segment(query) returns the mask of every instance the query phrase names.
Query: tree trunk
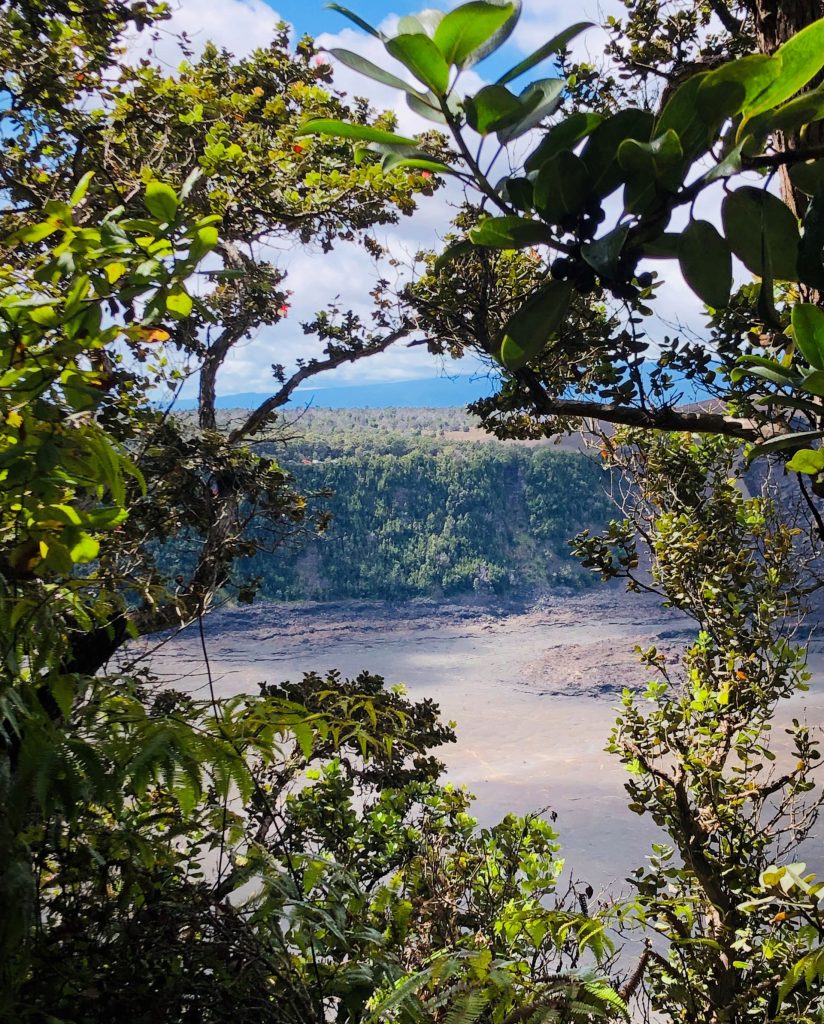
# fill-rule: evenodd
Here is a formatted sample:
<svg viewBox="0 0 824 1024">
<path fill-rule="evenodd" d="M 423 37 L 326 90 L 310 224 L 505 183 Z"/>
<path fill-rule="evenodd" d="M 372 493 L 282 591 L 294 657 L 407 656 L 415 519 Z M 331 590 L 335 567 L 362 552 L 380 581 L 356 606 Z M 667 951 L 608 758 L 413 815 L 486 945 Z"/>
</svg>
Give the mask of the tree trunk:
<svg viewBox="0 0 824 1024">
<path fill-rule="evenodd" d="M 752 0 L 751 6 L 758 48 L 761 53 L 771 54 L 794 35 L 818 19 L 824 17 L 824 0 Z M 779 172 L 782 194 L 785 202 L 798 217 L 803 217 L 808 201 L 807 197 L 793 188 L 787 168 L 783 166 Z M 805 138 L 805 146 L 813 147 L 824 144 L 824 126 L 819 121 L 808 128 Z M 795 149 L 799 143 L 798 136 L 787 136 L 777 132 L 774 140 L 777 150 Z M 820 84 L 822 76 L 818 76 L 808 87 L 813 88 Z"/>
</svg>

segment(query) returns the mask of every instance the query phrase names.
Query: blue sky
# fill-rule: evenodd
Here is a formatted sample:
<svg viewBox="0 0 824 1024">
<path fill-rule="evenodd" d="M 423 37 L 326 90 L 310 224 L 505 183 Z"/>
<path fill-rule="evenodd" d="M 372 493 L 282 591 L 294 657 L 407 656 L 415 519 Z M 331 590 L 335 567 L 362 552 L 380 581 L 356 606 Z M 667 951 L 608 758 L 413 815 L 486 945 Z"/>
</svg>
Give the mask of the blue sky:
<svg viewBox="0 0 824 1024">
<path fill-rule="evenodd" d="M 339 244 L 331 255 L 297 246 L 272 243 L 263 255 L 287 272 L 286 288 L 291 289 L 289 317 L 274 327 L 266 327 L 230 355 L 220 387 L 221 395 L 268 389 L 272 362 L 294 367 L 296 360 L 320 353 L 300 329 L 301 322 L 311 319 L 317 311 L 334 301 L 368 319 L 373 308 L 369 294 L 377 276 L 394 276 L 396 271 L 384 265 L 380 273 L 362 249 L 350 244 Z M 186 31 L 197 49 L 210 40 L 240 56 L 268 43 L 279 19 L 290 23 L 296 36 L 311 33 L 325 49 L 338 47 L 353 50 L 381 65 L 389 60 L 379 41 L 359 30 L 340 13 L 325 9 L 323 0 L 174 0 L 170 31 L 154 54 L 173 71 L 180 59 L 173 32 Z M 490 81 L 571 24 L 585 19 L 601 25 L 606 15 L 624 11 L 620 0 L 524 0 L 521 18 L 503 52 L 462 73 L 460 90 L 471 92 Z M 419 204 L 418 213 L 390 228 L 376 229 L 376 236 L 406 268 L 410 266 L 415 252 L 428 248 L 437 249 L 461 198 L 454 186 Z M 424 348 L 398 345 L 379 356 L 339 369 L 317 381 L 325 386 L 408 380 L 436 376 L 441 369 Z M 338 65 L 335 69 L 335 86 L 351 96 L 366 96 L 376 109 L 391 109 L 397 115 L 401 132 L 412 133 L 432 127 L 409 112 L 401 94 Z M 430 7 L 453 9 L 461 0 L 344 0 L 344 4 L 372 24 L 385 26 L 391 33 L 396 17 Z M 675 275 L 665 307 L 669 334 L 674 320 L 694 324 L 699 331 L 706 319 L 688 289 Z M 573 47 L 580 60 L 603 61 L 606 33 L 597 26 L 577 38 Z M 471 373 L 483 368 L 475 361 L 457 364 L 447 359 L 443 368 L 448 374 Z M 549 62 L 535 69 L 534 78 L 553 74 Z M 191 379 L 184 394 L 189 395 L 197 386 Z M 406 74 L 397 64 L 392 70 Z"/>
</svg>

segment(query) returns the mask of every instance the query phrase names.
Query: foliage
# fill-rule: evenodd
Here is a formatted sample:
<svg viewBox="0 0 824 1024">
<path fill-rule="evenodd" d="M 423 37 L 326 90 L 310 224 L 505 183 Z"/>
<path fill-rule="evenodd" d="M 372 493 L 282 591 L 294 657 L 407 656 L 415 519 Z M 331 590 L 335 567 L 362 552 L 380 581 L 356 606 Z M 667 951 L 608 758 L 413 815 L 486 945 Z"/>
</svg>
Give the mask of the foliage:
<svg viewBox="0 0 824 1024">
<path fill-rule="evenodd" d="M 731 474 L 738 447 L 728 440 L 681 435 L 643 437 L 619 434 L 604 453 L 635 483 L 625 502 L 626 519 L 600 537 L 580 536 L 575 545 L 589 567 L 609 578 L 625 578 L 631 588 L 653 589 L 695 621 L 699 630 L 676 672 L 665 653 L 654 648 L 637 652 L 653 677 L 643 693 L 624 692 L 621 711 L 608 748 L 627 766 L 630 810 L 650 817 L 668 836 L 631 878 L 638 896 L 620 911 L 621 920 L 664 938 L 669 959 L 651 962 L 646 980 L 654 1009 L 669 1016 L 713 1021 L 774 1019 L 778 1009 L 775 992 L 782 976 L 816 937 L 816 930 L 786 914 L 776 916 L 771 897 L 751 901 L 764 882 L 784 876 L 769 867 L 813 833 L 822 796 L 813 777 L 821 759 L 814 730 L 796 719 L 787 731 L 790 751 L 776 750 L 770 734 L 778 704 L 806 687 L 805 650 L 793 641 L 805 586 L 803 532 L 781 520 L 769 495 L 743 496 Z M 814 1020 L 817 994 L 795 987 L 782 1008 L 781 1020 Z M 639 567 L 638 535 L 649 550 L 649 576 Z"/>
<path fill-rule="evenodd" d="M 150 59 L 135 62 L 121 44 L 135 21 L 150 36 L 165 12 L 165 5 L 102 5 L 76 12 L 47 4 L 6 5 L 0 13 L 4 138 L 0 175 L 4 189 L 3 232 L 24 232 L 28 246 L 15 252 L 23 276 L 35 272 L 29 262 L 49 240 L 43 224 L 83 179 L 85 195 L 73 215 L 79 230 L 95 231 L 114 208 L 147 232 L 171 217 L 184 182 L 190 219 L 201 224 L 188 270 L 197 274 L 188 290 L 169 288 L 153 322 L 164 334 L 101 350 L 106 390 L 105 426 L 117 443 L 128 445 L 146 490 L 127 480 L 126 499 L 132 513 L 101 549 L 97 573 L 111 592 L 132 594 L 112 607 L 108 631 L 75 636 L 75 660 L 82 669 L 98 669 L 131 632 L 146 633 L 192 621 L 207 608 L 215 592 L 233 585 L 252 595 L 250 581 L 233 580 L 232 569 L 239 555 L 274 549 L 286 536 L 318 524 L 277 463 L 250 444 L 302 380 L 329 368 L 379 352 L 389 343 L 377 332 L 385 321 L 379 300 L 371 322 L 353 315 L 320 313 L 313 328 L 321 344 L 290 375 L 281 365 L 272 366 L 273 396 L 226 437 L 217 434 L 214 403 L 219 374 L 232 349 L 260 327 L 278 327 L 289 315 L 285 273 L 267 257 L 263 239 L 319 246 L 324 251 L 351 240 L 377 251 L 368 229 L 412 212 L 416 193 L 431 193 L 437 183 L 424 175 L 383 171 L 374 157 L 353 168 L 343 143 L 296 141 L 295 129 L 308 116 L 352 117 L 365 126 L 376 119 L 364 105 L 345 106 L 331 90 L 331 67 L 305 38 L 292 50 L 284 27 L 267 46 L 240 61 L 208 44 L 199 58 L 189 56 L 172 75 Z M 191 547 L 197 537 L 198 554 L 185 581 L 170 579 L 152 559 L 151 551 L 183 533 Z M 198 417 L 194 431 L 162 407 L 193 372 L 200 375 Z M 208 253 L 206 269 L 193 266 Z M 109 292 L 119 291 L 115 275 Z"/>
<path fill-rule="evenodd" d="M 823 239 L 818 224 L 816 147 L 772 151 L 773 140 L 801 132 L 820 119 L 820 94 L 810 85 L 822 69 L 822 22 L 807 24 L 771 53 L 750 54 L 732 62 L 721 59 L 765 38 L 762 24 L 771 16 L 761 11 L 745 32 L 729 4 L 679 5 L 663 31 L 661 5 L 630 5 L 627 53 L 614 44 L 630 79 L 643 68 L 638 55 L 659 48 L 663 77 L 672 79 L 655 110 L 595 76 L 583 90 L 576 70 L 567 81 L 540 78 L 516 95 L 508 86 L 567 45 L 587 25 L 574 25 L 492 84 L 462 98 L 459 90 L 464 60 L 455 58 L 434 24 L 401 23 L 398 35 L 383 44 L 428 91 L 403 88 L 412 107 L 445 126 L 458 154 L 444 169 L 474 191 L 474 213 L 458 218 L 459 235 L 437 260 L 428 259 L 424 279 L 404 296 L 424 319 L 434 347 L 450 346 L 457 311 L 466 326 L 464 343 L 502 365 L 504 382 L 499 396 L 476 407 L 493 430 L 524 435 L 564 430 L 572 419 L 589 415 L 629 425 L 716 431 L 755 440 L 761 423 L 772 433 L 789 431 L 798 412 L 815 416 L 792 396 L 753 402 L 750 366 L 761 366 L 761 354 L 726 383 L 718 373 L 766 342 L 785 351 L 783 372 L 793 359 L 790 311 L 821 286 Z M 689 287 L 711 308 L 714 348 L 669 336 L 652 352 L 645 321 L 654 314 L 660 260 L 676 260 Z M 679 397 L 673 369 L 734 401 L 751 423 L 719 414 L 685 414 L 673 409 Z M 489 5 L 488 38 L 470 55 L 470 62 L 498 49 L 520 14 L 518 5 Z M 794 167 L 793 185 L 809 194 L 796 212 L 770 192 L 771 176 L 787 165 Z M 510 152 L 510 168 L 494 185 L 499 148 L 538 124 L 542 126 L 526 156 Z M 695 213 L 697 200 L 725 188 L 721 230 Z M 762 279 L 758 289 L 731 294 L 733 254 Z M 793 318 L 800 375 L 816 334 L 801 313 Z M 512 280 L 510 265 L 498 253 L 532 253 L 531 272 Z M 713 8 L 727 31 L 738 25 L 734 43 L 702 34 Z M 301 130 L 309 135 L 338 136 L 345 128 L 328 120 L 307 122 Z M 378 146 L 388 163 L 411 158 L 407 141 Z M 450 24 L 475 24 L 476 5 L 463 5 L 450 13 Z M 742 171 L 763 172 L 763 185 L 739 184 Z M 503 29 L 492 32 L 493 12 L 509 11 Z M 681 69 L 677 63 L 699 52 L 705 61 Z M 370 143 L 355 125 L 347 125 L 346 136 Z M 676 212 L 687 222 L 676 231 L 670 223 Z M 651 375 L 638 372 L 645 359 L 655 364 Z M 801 448 L 804 438 L 786 439 L 785 444 Z M 625 24 L 612 19 L 616 40 Z M 472 133 L 480 137 L 478 155 L 471 144 Z M 612 195 L 622 190 L 617 216 Z M 465 304 L 456 311 L 456 289 Z M 648 22 L 656 26 L 646 44 Z"/>
<path fill-rule="evenodd" d="M 510 594 L 519 598 L 551 586 L 588 586 L 589 575 L 581 572 L 569 554 L 566 538 L 586 526 L 597 528 L 608 519 L 607 479 L 602 470 L 582 453 L 556 451 L 546 447 L 528 450 L 491 443 L 413 439 L 383 434 L 369 442 L 361 435 L 326 435 L 292 439 L 278 459 L 302 493 L 331 516 L 329 524 L 321 535 L 295 537 L 284 544 L 287 556 L 275 559 L 263 553 L 241 560 L 240 572 L 258 580 L 258 593 L 265 598 L 340 600 L 349 597 L 393 600 L 465 593 Z M 156 557 L 170 575 L 189 573 L 193 554 L 181 540 Z"/>
</svg>

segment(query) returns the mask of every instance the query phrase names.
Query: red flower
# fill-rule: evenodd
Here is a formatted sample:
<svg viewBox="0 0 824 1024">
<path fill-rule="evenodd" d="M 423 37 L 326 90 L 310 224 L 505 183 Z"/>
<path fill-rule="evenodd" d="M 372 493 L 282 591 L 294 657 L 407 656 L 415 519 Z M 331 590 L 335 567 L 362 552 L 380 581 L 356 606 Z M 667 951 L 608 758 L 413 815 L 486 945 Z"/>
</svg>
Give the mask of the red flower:
<svg viewBox="0 0 824 1024">
<path fill-rule="evenodd" d="M 426 179 L 428 179 L 432 178 L 432 172 L 431 172 L 427 170 L 423 170 L 422 172 L 421 170 L 421 176 Z"/>
<path fill-rule="evenodd" d="M 279 305 L 277 312 L 281 317 L 285 317 L 288 315 L 289 307 L 286 303 Z"/>
<path fill-rule="evenodd" d="M 301 145 L 296 143 L 292 147 L 293 152 L 299 154 L 304 151 L 304 147 Z"/>
</svg>

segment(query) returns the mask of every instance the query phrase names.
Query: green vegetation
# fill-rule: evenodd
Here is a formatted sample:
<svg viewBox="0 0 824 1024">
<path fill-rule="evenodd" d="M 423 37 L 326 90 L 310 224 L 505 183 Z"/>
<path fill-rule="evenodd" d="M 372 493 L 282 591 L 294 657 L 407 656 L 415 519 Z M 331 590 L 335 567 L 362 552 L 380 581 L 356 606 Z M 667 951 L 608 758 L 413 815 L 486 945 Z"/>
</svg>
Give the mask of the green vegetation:
<svg viewBox="0 0 824 1024">
<path fill-rule="evenodd" d="M 523 597 L 553 586 L 591 586 L 592 579 L 571 556 L 567 539 L 584 528 L 600 528 L 613 512 L 607 493 L 609 479 L 592 456 L 545 447 L 530 449 L 480 442 L 445 442 L 382 434 L 380 441 L 350 435 L 312 436 L 291 443 L 282 462 L 301 492 L 319 495 L 332 492 L 324 506 L 332 517 L 323 534 L 304 536 L 273 556 L 265 553 L 243 561 L 242 570 L 259 579 L 261 596 L 291 599 L 335 599 L 357 597 L 397 600 L 405 597 L 451 595 L 469 592 L 507 594 Z"/>
<path fill-rule="evenodd" d="M 386 48 L 420 83 L 414 87 L 346 50 L 337 58 L 406 93 L 412 106 L 450 134 L 399 140 L 392 117 L 342 103 L 310 39 L 290 50 L 286 32 L 244 61 L 210 47 L 173 75 L 148 61 L 130 67 L 120 45 L 127 30 L 153 31 L 167 13 L 163 3 L 17 1 L 0 6 L 2 231 L 0 373 L 0 1018 L 16 1022 L 271 1021 L 282 1024 L 513 1024 L 651 1016 L 699 1024 L 810 1024 L 824 1013 L 822 885 L 793 855 L 818 822 L 820 744 L 801 721 L 790 728 L 789 757 L 769 745 L 776 705 L 806 687 L 803 650 L 795 640 L 805 597 L 821 584 L 821 290 L 824 279 L 820 130 L 824 24 L 802 0 L 658 4 L 629 3 L 626 21 L 611 20 L 617 74 L 571 62 L 564 46 L 587 26 L 575 25 L 470 97 L 457 96 L 456 79 L 512 34 L 521 4 L 483 0 L 401 21 Z M 632 877 L 635 893 L 571 907 L 557 891 L 558 839 L 545 820 L 508 816 L 495 828 L 478 830 L 466 795 L 443 783 L 435 751 L 454 737 L 430 701 L 415 703 L 373 675 L 315 677 L 227 701 L 162 690 L 149 671 L 116 672 L 110 657 L 131 637 L 200 622 L 218 592 L 255 593 L 235 565 L 312 528 L 312 508 L 276 459 L 275 414 L 309 376 L 372 355 L 416 331 L 439 353 L 475 349 L 502 366 L 502 390 L 474 410 L 503 437 L 557 435 L 586 415 L 637 428 L 602 438 L 602 460 L 626 481 L 619 516 L 598 532 L 600 497 L 584 508 L 576 549 L 585 567 L 686 611 L 698 628 L 681 666 L 641 651 L 651 679 L 642 693 L 626 692 L 609 749 L 627 765 L 630 811 L 651 816 L 663 835 Z M 336 485 L 341 525 L 363 527 L 385 501 L 382 581 L 399 567 L 408 587 L 541 581 L 570 513 L 570 476 L 585 484 L 602 473 L 573 455 L 399 438 L 370 454 L 324 436 L 299 456 L 300 486 Z M 373 318 L 322 310 L 307 328 L 322 345 L 290 374 L 276 364 L 272 397 L 227 429 L 219 429 L 214 392 L 228 353 L 258 326 L 278 324 L 287 297 L 282 273 L 259 256 L 270 235 L 329 251 L 349 237 L 380 254 L 368 230 L 414 208 L 448 173 L 475 189 L 446 257 L 423 255 L 423 274 L 395 297 L 379 282 Z M 669 338 L 653 349 L 643 331 L 657 283 L 639 260 L 674 259 L 708 310 L 714 347 Z M 748 497 L 738 487 L 744 440 L 798 470 L 807 519 L 767 490 Z M 537 147 L 495 187 L 465 138 L 466 127 L 502 146 L 536 128 Z M 148 397 L 196 370 L 201 387 L 195 417 L 164 416 Z M 678 410 L 670 366 L 718 389 L 725 411 Z M 697 217 L 695 199 L 723 179 L 727 193 L 719 227 Z M 415 548 L 404 518 L 414 485 L 433 550 Z M 561 76 L 530 83 L 517 97 L 508 85 L 555 54 Z M 632 968 L 611 954 L 622 936 L 644 937 L 644 954 Z M 760 279 L 731 295 L 731 253 Z M 185 542 L 192 557 L 170 570 L 163 554 Z M 487 537 L 472 547 L 468 512 Z M 774 171 L 782 176 L 783 202 L 768 188 Z M 762 174 L 761 187 L 738 180 L 743 169 Z M 648 86 L 655 71 L 668 85 L 662 96 Z M 676 209 L 688 223 L 670 231 Z"/>
</svg>

